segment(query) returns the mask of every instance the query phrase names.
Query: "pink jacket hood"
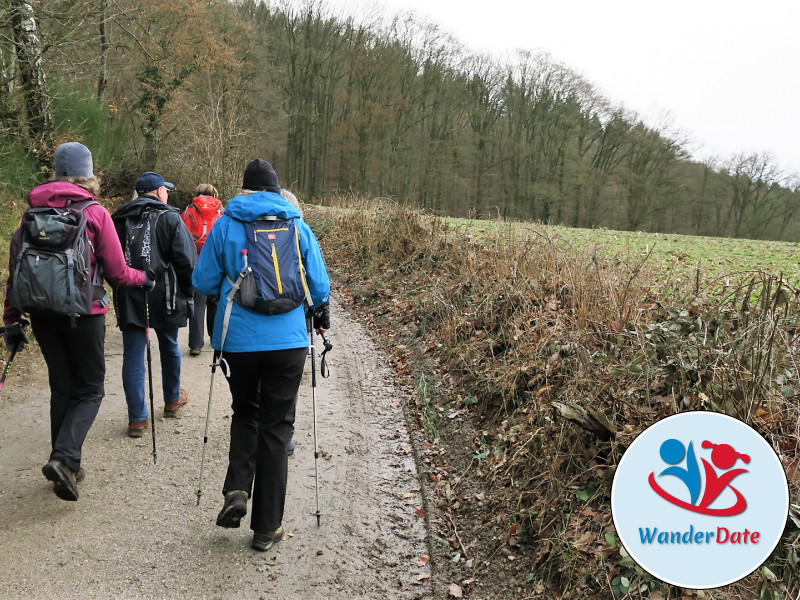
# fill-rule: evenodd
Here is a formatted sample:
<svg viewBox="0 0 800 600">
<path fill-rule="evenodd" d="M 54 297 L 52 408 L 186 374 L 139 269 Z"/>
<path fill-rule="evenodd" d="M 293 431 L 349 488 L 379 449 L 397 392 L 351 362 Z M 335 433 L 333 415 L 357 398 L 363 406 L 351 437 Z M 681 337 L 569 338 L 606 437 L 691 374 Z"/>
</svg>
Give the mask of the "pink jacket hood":
<svg viewBox="0 0 800 600">
<path fill-rule="evenodd" d="M 29 192 L 28 199 L 29 206 L 36 208 L 43 207 L 64 207 L 70 202 L 76 202 L 95 199 L 93 195 L 82 187 L 66 181 L 53 181 L 35 187 Z"/>
</svg>

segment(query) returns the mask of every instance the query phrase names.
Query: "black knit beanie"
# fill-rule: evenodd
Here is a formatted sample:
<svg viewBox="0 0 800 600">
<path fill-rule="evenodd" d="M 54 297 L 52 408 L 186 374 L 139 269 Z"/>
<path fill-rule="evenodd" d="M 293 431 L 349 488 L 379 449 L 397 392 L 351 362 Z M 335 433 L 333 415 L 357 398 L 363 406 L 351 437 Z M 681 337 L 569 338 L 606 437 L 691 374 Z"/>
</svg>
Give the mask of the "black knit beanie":
<svg viewBox="0 0 800 600">
<path fill-rule="evenodd" d="M 256 159 L 248 163 L 244 171 L 242 188 L 246 190 L 261 191 L 268 191 L 276 193 L 280 193 L 281 189 L 279 184 L 277 175 L 272 165 L 267 161 L 260 159 Z"/>
</svg>

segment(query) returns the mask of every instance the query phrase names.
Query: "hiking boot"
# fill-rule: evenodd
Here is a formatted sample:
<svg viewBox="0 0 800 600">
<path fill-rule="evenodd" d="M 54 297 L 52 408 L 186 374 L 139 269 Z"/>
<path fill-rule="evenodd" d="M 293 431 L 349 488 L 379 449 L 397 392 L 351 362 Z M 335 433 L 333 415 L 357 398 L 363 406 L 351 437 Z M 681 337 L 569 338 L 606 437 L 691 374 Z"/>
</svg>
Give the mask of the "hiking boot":
<svg viewBox="0 0 800 600">
<path fill-rule="evenodd" d="M 128 430 L 128 436 L 132 438 L 141 438 L 146 431 L 149 424 L 149 420 L 145 420 L 136 422 L 130 422 Z"/>
<path fill-rule="evenodd" d="M 241 520 L 247 513 L 247 503 L 248 497 L 246 492 L 239 490 L 234 490 L 226 493 L 225 498 L 224 505 L 217 518 L 216 524 L 221 527 L 228 528 L 239 528 Z"/>
<path fill-rule="evenodd" d="M 77 484 L 78 483 L 82 482 L 85 478 L 85 474 L 86 476 L 85 470 L 81 467 L 80 466 L 78 470 L 75 474 L 75 479 Z"/>
<path fill-rule="evenodd" d="M 288 455 L 291 456 L 293 455 L 295 451 L 295 447 L 294 442 L 290 440 L 288 443 L 287 450 Z"/>
<path fill-rule="evenodd" d="M 78 501 L 78 493 L 76 485 L 76 478 L 72 470 L 58 460 L 51 460 L 42 468 L 42 472 L 48 480 L 54 482 L 54 493 L 61 499 L 69 501 Z"/>
<path fill-rule="evenodd" d="M 164 411 L 164 417 L 172 418 L 176 418 L 180 409 L 188 403 L 188 395 L 185 389 L 180 388 L 180 392 L 179 397 L 175 402 L 165 404 Z"/>
<path fill-rule="evenodd" d="M 283 538 L 284 532 L 282 525 L 272 532 L 264 533 L 254 532 L 253 540 L 250 547 L 258 551 L 266 551 L 276 543 L 280 542 Z"/>
<path fill-rule="evenodd" d="M 190 348 L 190 355 L 193 356 L 197 356 L 201 354 L 201 349 L 199 348 Z"/>
</svg>

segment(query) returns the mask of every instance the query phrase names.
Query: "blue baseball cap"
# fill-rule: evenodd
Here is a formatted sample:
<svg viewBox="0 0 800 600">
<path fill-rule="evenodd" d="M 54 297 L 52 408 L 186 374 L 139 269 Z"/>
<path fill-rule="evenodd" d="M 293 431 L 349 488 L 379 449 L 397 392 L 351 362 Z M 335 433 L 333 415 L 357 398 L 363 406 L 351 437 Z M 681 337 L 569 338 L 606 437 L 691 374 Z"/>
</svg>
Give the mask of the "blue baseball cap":
<svg viewBox="0 0 800 600">
<path fill-rule="evenodd" d="M 146 193 L 157 189 L 160 187 L 164 186 L 170 189 L 174 189 L 174 184 L 165 181 L 162 175 L 152 171 L 150 172 L 146 172 L 139 176 L 135 185 L 135 189 L 138 194 Z"/>
</svg>

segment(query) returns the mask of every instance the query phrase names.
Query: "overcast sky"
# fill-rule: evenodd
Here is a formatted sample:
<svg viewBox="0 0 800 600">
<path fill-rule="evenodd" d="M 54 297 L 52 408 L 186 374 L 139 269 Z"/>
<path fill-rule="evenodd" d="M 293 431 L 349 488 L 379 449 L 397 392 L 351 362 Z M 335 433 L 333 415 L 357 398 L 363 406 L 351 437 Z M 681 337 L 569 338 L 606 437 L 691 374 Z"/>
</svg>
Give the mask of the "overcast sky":
<svg viewBox="0 0 800 600">
<path fill-rule="evenodd" d="M 668 3 L 634 0 L 324 0 L 325 8 L 335 14 L 357 14 L 366 7 L 381 7 L 389 14 L 411 11 L 451 33 L 467 47 L 506 59 L 514 49 L 546 51 L 593 83 L 604 96 L 638 113 L 648 123 L 662 122 L 665 113 L 673 127 L 689 137 L 695 158 L 719 157 L 724 159 L 739 153 L 769 153 L 785 173 L 800 171 L 800 0 L 674 0 Z"/>
</svg>

